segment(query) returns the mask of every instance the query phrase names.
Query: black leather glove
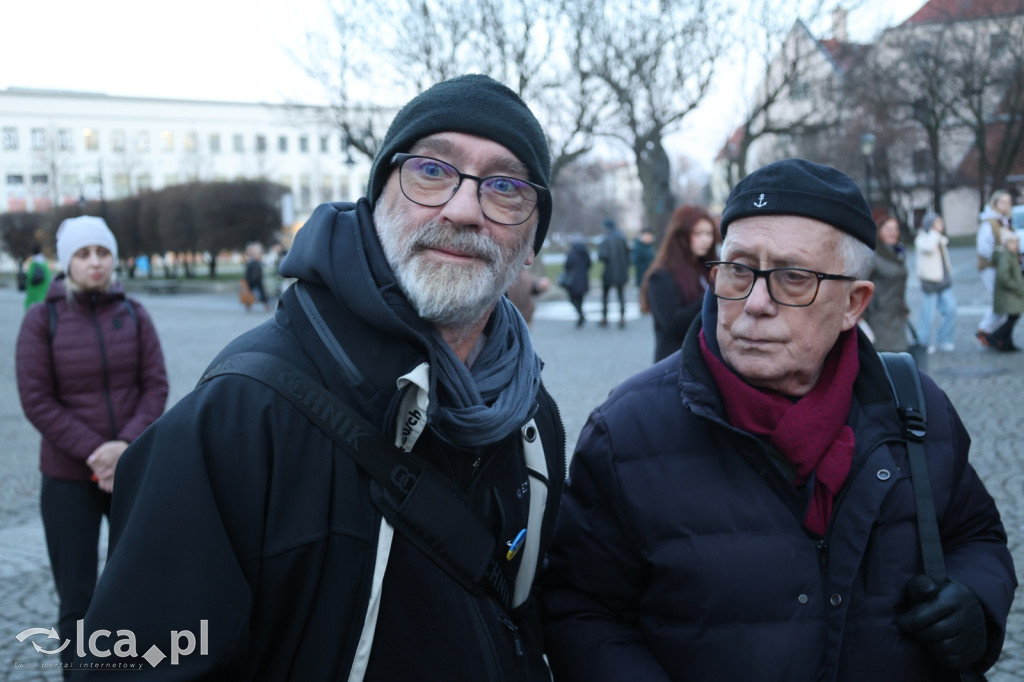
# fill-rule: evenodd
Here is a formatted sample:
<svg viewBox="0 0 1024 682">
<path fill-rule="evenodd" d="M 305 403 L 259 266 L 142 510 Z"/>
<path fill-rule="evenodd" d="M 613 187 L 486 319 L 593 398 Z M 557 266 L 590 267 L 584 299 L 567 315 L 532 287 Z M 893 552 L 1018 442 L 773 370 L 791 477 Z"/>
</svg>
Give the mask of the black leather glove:
<svg viewBox="0 0 1024 682">
<path fill-rule="evenodd" d="M 909 580 L 906 587 L 907 608 L 895 621 L 901 633 L 923 643 L 926 649 L 933 658 L 944 666 L 963 672 L 967 671 L 985 654 L 987 637 L 985 616 L 979 601 L 971 589 L 951 579 L 940 585 L 928 576 L 920 575 Z"/>
</svg>

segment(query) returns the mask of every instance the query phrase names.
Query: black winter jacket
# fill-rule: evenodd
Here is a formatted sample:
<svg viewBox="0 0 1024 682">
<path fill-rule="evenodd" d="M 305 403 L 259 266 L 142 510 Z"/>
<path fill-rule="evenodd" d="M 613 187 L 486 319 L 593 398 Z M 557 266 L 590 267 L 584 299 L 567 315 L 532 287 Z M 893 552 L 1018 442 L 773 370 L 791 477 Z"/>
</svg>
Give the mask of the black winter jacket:
<svg viewBox="0 0 1024 682">
<path fill-rule="evenodd" d="M 923 572 L 905 442 L 882 366 L 869 342 L 860 337 L 860 373 L 848 422 L 856 434 L 855 460 L 822 540 L 809 535 L 801 524 L 807 502 L 760 440 L 729 425 L 698 344 L 699 320 L 687 336 L 682 350 L 624 383 L 592 414 L 581 435 L 572 463 L 549 566 L 543 577 L 546 646 L 556 681 L 646 680 L 797 682 L 918 682 L 960 679 L 955 672 L 938 669 L 920 644 L 899 634 L 894 622 L 908 579 Z M 1016 581 L 1004 531 L 992 499 L 967 460 L 970 439 L 950 402 L 932 380 L 923 376 L 929 420 L 926 451 L 949 575 L 975 591 L 989 619 L 988 648 L 981 667 L 989 667 L 999 654 Z"/>
<path fill-rule="evenodd" d="M 382 679 L 410 653 L 417 656 L 418 680 L 547 680 L 549 675 L 541 656 L 539 617 L 532 598 L 508 613 L 492 598 L 468 593 L 384 521 L 374 501 L 382 490 L 354 461 L 276 392 L 248 377 L 219 376 L 197 387 L 130 447 L 119 464 L 111 534 L 112 551 L 85 622 L 85 632 L 132 630 L 140 656 L 154 645 L 167 655 L 172 631 L 188 630 L 197 638 L 196 650 L 172 665 L 142 663 L 151 679 L 314 680 Z M 377 306 L 359 258 L 383 256 L 364 253 L 371 211 L 364 202 L 321 206 L 300 233 L 307 243 L 292 249 L 290 267 L 301 282 L 284 294 L 274 318 L 232 342 L 212 364 L 241 351 L 259 351 L 280 357 L 318 380 L 393 439 L 403 398 L 416 388 L 399 389 L 396 379 L 430 359 L 429 351 L 372 324 L 366 310 L 354 310 L 341 299 Z M 501 562 L 510 582 L 537 569 L 550 538 L 564 474 L 564 432 L 553 402 L 541 388 L 536 418 L 495 445 L 472 453 L 448 451 L 427 428 L 414 448 L 457 479 L 495 530 Z M 506 562 L 504 541 L 523 527 L 532 496 L 542 497 L 543 523 L 528 524 L 540 541 Z M 348 361 L 336 361 L 303 309 L 313 304 Z M 393 651 L 397 634 L 415 625 L 418 635 Z M 339 295 L 340 282 L 367 289 Z M 530 447 L 541 456 L 527 471 Z M 421 612 L 443 599 L 445 611 Z M 103 679 L 101 672 L 89 671 L 81 679 Z M 86 663 L 111 661 L 87 655 Z"/>
</svg>

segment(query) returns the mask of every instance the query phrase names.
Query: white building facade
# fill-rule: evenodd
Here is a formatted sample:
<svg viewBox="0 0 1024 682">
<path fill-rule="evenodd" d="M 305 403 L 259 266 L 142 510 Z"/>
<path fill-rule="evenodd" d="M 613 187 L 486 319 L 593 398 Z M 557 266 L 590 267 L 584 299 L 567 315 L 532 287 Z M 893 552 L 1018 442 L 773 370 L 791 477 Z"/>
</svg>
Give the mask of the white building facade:
<svg viewBox="0 0 1024 682">
<path fill-rule="evenodd" d="M 82 200 L 117 199 L 145 190 L 196 181 L 225 181 L 262 178 L 291 188 L 294 215 L 285 219 L 301 222 L 320 203 L 327 201 L 353 201 L 364 194 L 371 162 L 346 144 L 345 136 L 331 124 L 327 109 L 292 105 L 141 98 L 88 93 L 9 88 L 0 92 L 0 212 L 39 211 Z"/>
</svg>

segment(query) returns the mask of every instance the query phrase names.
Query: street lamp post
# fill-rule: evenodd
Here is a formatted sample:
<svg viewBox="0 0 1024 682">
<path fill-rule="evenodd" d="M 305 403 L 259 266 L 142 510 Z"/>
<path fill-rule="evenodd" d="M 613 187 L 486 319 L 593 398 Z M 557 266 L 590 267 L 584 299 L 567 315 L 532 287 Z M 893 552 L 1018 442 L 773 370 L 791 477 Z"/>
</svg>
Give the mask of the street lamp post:
<svg viewBox="0 0 1024 682">
<path fill-rule="evenodd" d="M 865 168 L 865 195 L 870 205 L 871 197 L 871 171 L 873 154 L 875 147 L 876 137 L 870 132 L 865 132 L 861 137 L 860 144 L 861 148 L 861 152 L 864 158 Z"/>
</svg>

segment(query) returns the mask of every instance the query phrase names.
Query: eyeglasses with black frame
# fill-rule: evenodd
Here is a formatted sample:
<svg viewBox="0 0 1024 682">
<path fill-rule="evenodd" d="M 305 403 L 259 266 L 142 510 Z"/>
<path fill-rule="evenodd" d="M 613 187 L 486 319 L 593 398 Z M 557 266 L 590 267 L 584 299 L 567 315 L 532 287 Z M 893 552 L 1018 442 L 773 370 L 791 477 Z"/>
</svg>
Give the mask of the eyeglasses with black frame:
<svg viewBox="0 0 1024 682">
<path fill-rule="evenodd" d="M 765 270 L 759 270 L 743 264 L 725 261 L 710 261 L 705 263 L 709 285 L 715 296 L 725 300 L 744 300 L 751 294 L 759 276 L 765 279 L 769 296 L 775 302 L 781 305 L 791 307 L 806 307 L 815 302 L 822 280 L 856 281 L 857 278 L 844 275 L 828 274 L 802 268 L 776 268 Z"/>
<path fill-rule="evenodd" d="M 538 203 L 550 194 L 547 188 L 522 179 L 504 176 L 479 177 L 463 173 L 450 164 L 431 157 L 412 154 L 398 153 L 392 157 L 391 163 L 398 166 L 400 186 L 405 197 L 414 203 L 426 207 L 440 207 L 452 199 L 460 188 L 464 179 L 471 179 L 478 183 L 477 195 L 483 215 L 494 223 L 509 226 L 519 225 L 527 221 L 535 211 Z"/>
</svg>

